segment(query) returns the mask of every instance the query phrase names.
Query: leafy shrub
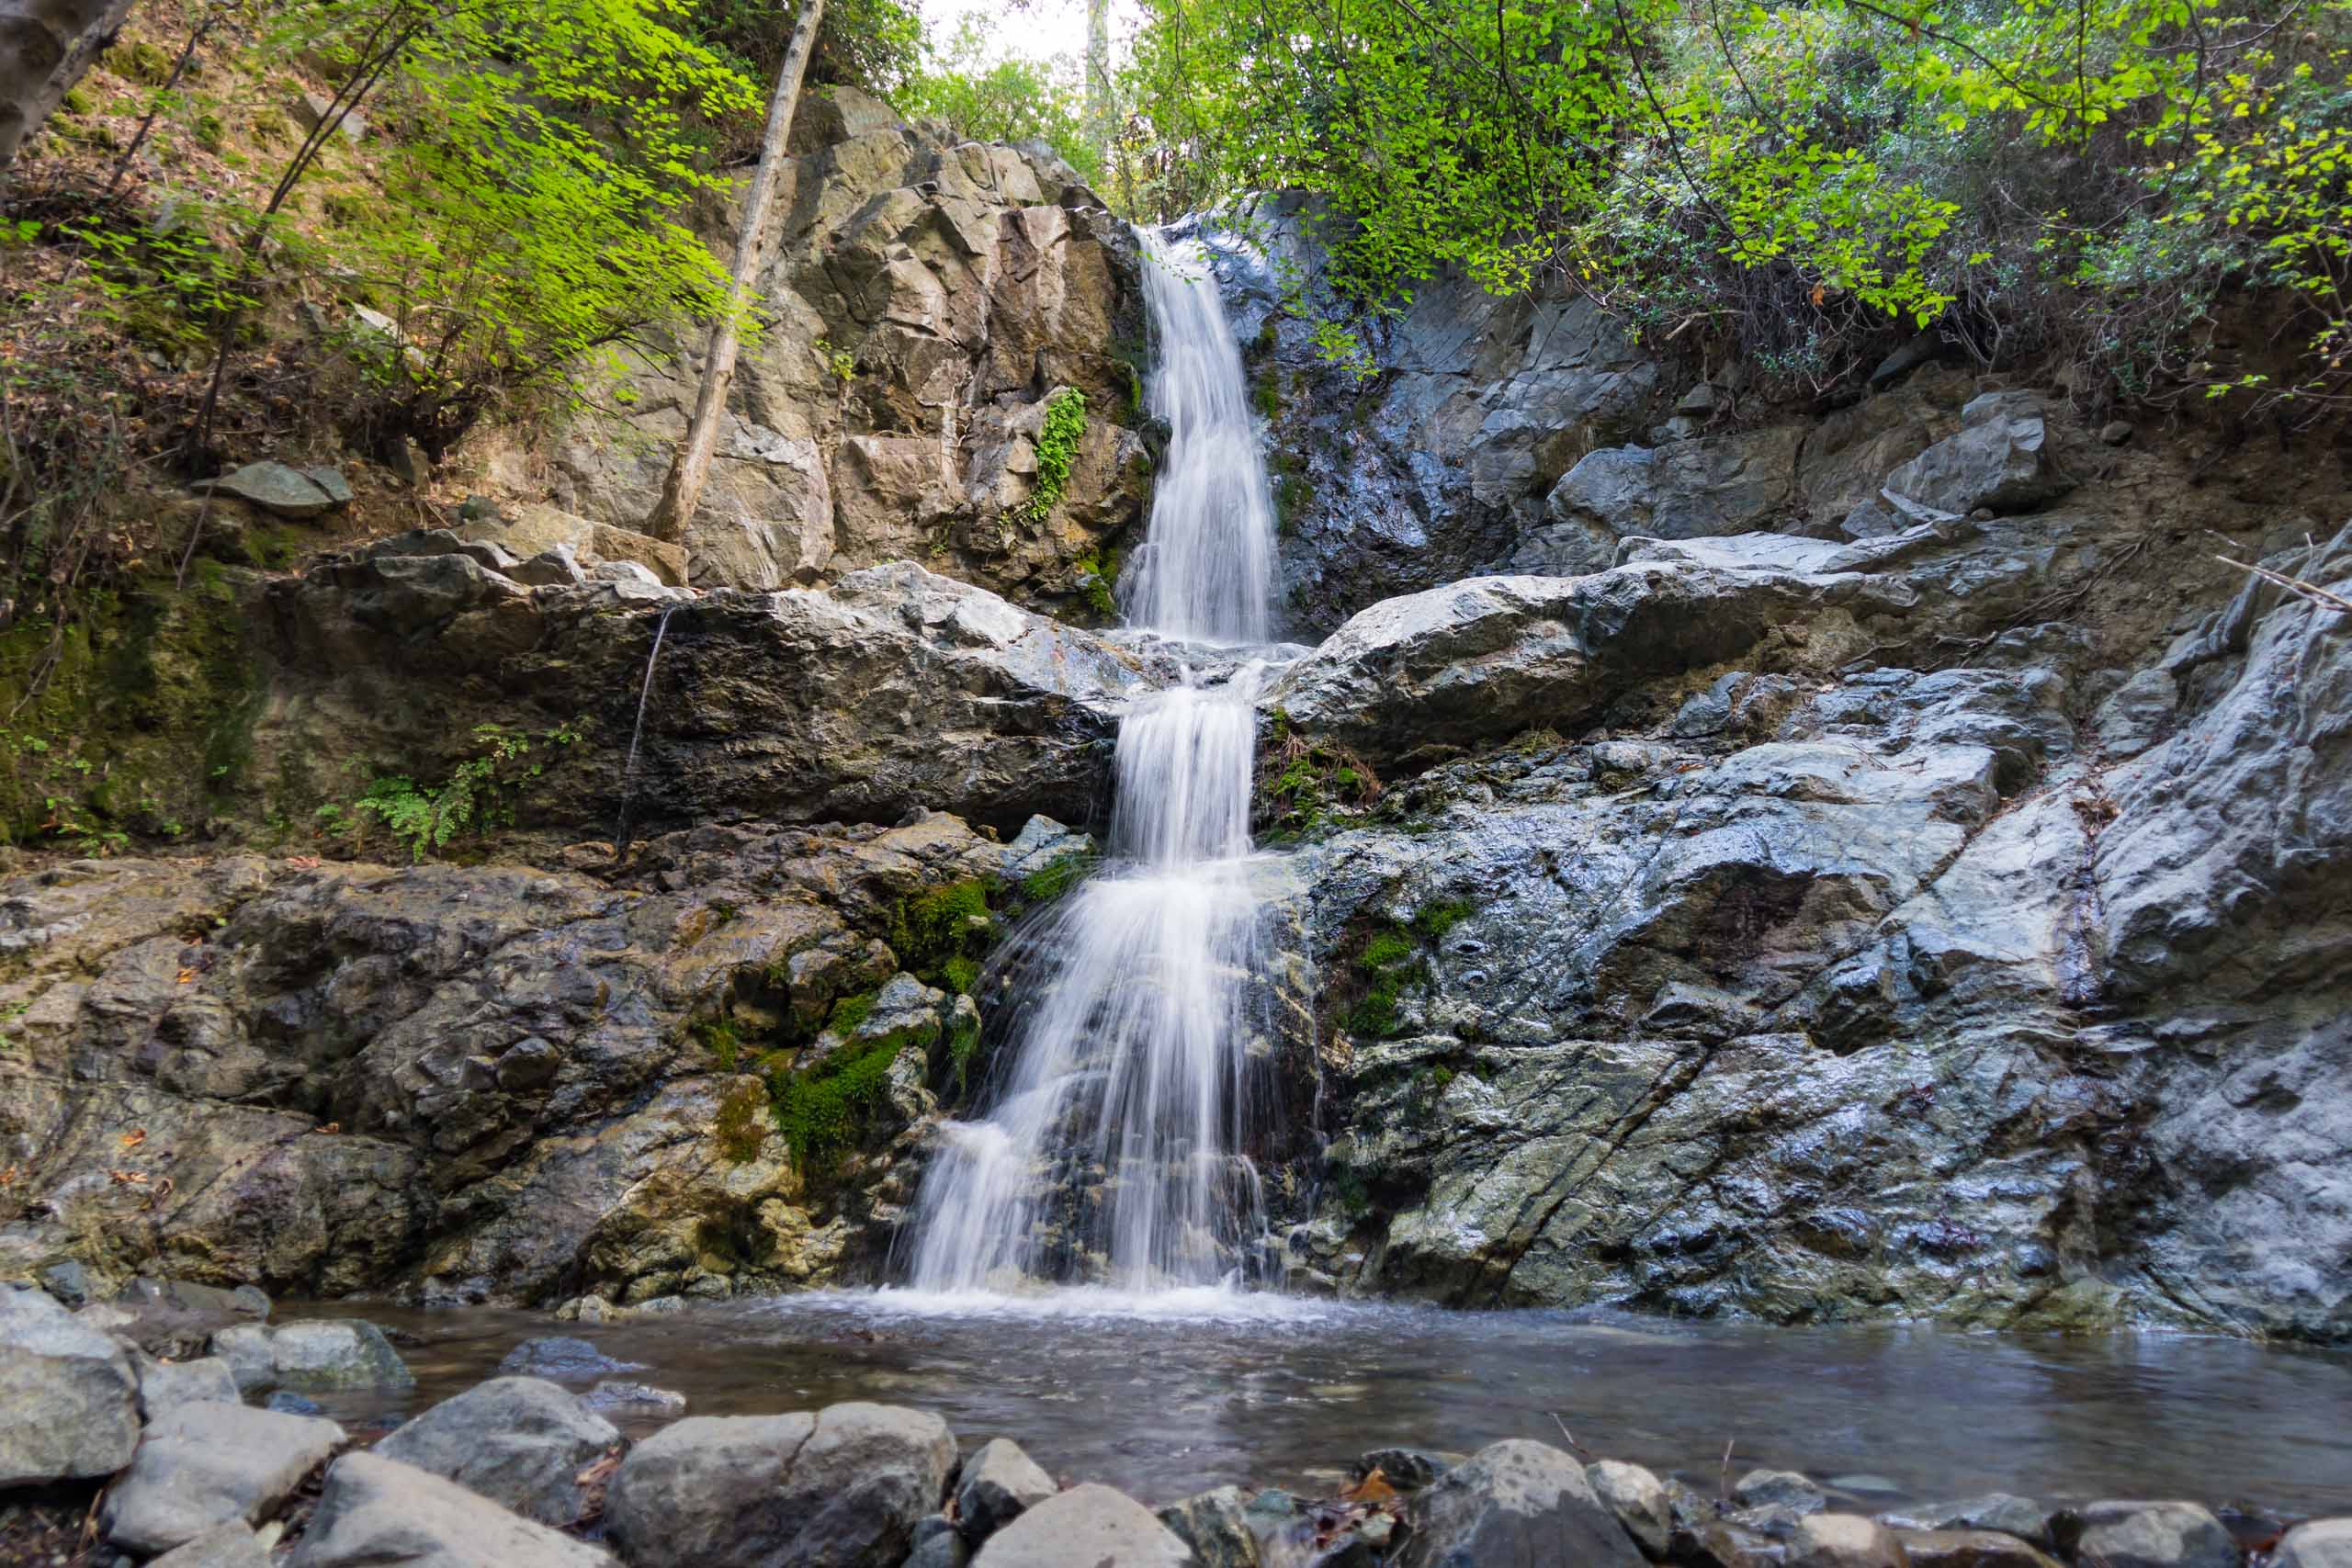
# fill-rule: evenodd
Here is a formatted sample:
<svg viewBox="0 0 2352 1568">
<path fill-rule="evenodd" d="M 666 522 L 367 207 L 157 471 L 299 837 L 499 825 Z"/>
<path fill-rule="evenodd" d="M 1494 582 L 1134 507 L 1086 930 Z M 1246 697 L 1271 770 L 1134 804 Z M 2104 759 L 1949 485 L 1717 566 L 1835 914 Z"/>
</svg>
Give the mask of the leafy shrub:
<svg viewBox="0 0 2352 1568">
<path fill-rule="evenodd" d="M 1085 395 L 1074 388 L 1061 388 L 1049 396 L 1036 446 L 1037 479 L 1026 510 L 1032 519 L 1042 520 L 1050 515 L 1064 495 L 1072 464 L 1087 426 Z"/>
<path fill-rule="evenodd" d="M 578 736 L 568 725 L 534 736 L 492 722 L 476 726 L 473 734 L 485 749 L 458 764 L 438 786 L 422 786 L 408 775 L 379 775 L 347 811 L 352 818 L 373 818 L 419 863 L 440 851 L 461 833 L 513 825 L 519 787 L 543 772 L 544 763 L 534 755 L 537 746 L 569 746 Z M 321 807 L 322 824 L 344 818 L 344 807 Z"/>
</svg>

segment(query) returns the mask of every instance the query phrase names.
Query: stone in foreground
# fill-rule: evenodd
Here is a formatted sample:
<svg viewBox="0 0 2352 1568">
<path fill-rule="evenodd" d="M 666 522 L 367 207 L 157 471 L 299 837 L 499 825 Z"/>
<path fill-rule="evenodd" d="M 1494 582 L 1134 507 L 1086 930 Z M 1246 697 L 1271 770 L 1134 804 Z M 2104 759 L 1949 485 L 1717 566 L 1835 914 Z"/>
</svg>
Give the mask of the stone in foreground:
<svg viewBox="0 0 2352 1568">
<path fill-rule="evenodd" d="M 1585 1474 L 1597 1497 L 1609 1507 L 1645 1555 L 1656 1561 L 1664 1561 L 1674 1527 L 1672 1502 L 1665 1484 L 1649 1470 L 1623 1461 L 1604 1460 L 1587 1465 Z"/>
<path fill-rule="evenodd" d="M 1159 1509 L 1158 1518 L 1191 1549 L 1200 1568 L 1259 1568 L 1260 1559 L 1257 1537 L 1249 1525 L 1248 1496 L 1236 1485 L 1227 1484 Z"/>
<path fill-rule="evenodd" d="M 1444 1475 L 1416 1499 L 1415 1531 L 1399 1560 L 1405 1568 L 1488 1568 L 1561 1562 L 1585 1568 L 1638 1568 L 1644 1560 L 1612 1512 L 1597 1497 L 1581 1467 L 1563 1451 L 1532 1440 L 1512 1439 L 1492 1444 Z"/>
<path fill-rule="evenodd" d="M 216 1334 L 211 1348 L 228 1362 L 240 1390 L 246 1393 L 279 1387 L 317 1388 L 410 1387 L 415 1379 L 380 1329 L 362 1320 L 301 1320 L 280 1325 L 242 1325 Z"/>
<path fill-rule="evenodd" d="M 613 1481 L 605 1509 L 612 1538 L 623 1556 L 636 1568 L 895 1568 L 908 1553 L 914 1527 L 936 1509 L 956 1460 L 956 1446 L 945 1424 L 935 1416 L 893 1406 L 852 1403 L 817 1412 L 747 1417 L 690 1417 L 668 1427 L 630 1451 Z"/>
<path fill-rule="evenodd" d="M 1939 1531 L 1996 1531 L 2018 1537 L 2047 1551 L 2052 1546 L 2049 1511 L 2044 1506 L 2011 1494 L 1994 1493 L 1958 1501 L 1905 1508 L 1880 1516 L 1882 1522 L 1900 1530 Z"/>
<path fill-rule="evenodd" d="M 1892 1529 L 1865 1516 L 1841 1513 L 1815 1513 L 1800 1520 L 1787 1541 L 1787 1568 L 1907 1568 L 1905 1549 Z"/>
<path fill-rule="evenodd" d="M 549 1382 L 530 1376 L 492 1379 L 439 1404 L 399 1427 L 376 1447 L 378 1454 L 452 1481 L 531 1520 L 560 1528 L 581 1518 L 583 1502 L 578 1473 L 620 1442 L 619 1432 L 608 1422 L 588 1410 L 580 1399 Z"/>
<path fill-rule="evenodd" d="M 217 1528 L 153 1560 L 147 1568 L 269 1568 L 269 1551 L 260 1537 L 242 1521 L 233 1521 Z"/>
<path fill-rule="evenodd" d="M 140 1434 L 134 1373 L 122 1349 L 107 1336 L 74 1320 L 66 1308 L 42 1291 L 0 1289 L 0 1487 L 86 1479 L 110 1474 L 130 1461 Z"/>
<path fill-rule="evenodd" d="M 2192 1503 L 2175 1501 L 2105 1501 L 2090 1505 L 2078 1511 L 2083 1529 L 2073 1554 L 2078 1561 L 2096 1562 L 2107 1568 L 2236 1568 L 2241 1554 L 2227 1529 L 2207 1508 Z"/>
<path fill-rule="evenodd" d="M 240 1397 L 234 1378 L 225 1359 L 210 1357 L 177 1362 L 142 1359 L 137 1365 L 139 1404 L 145 1420 L 156 1422 L 185 1405 L 205 1403 L 239 1403 Z"/>
<path fill-rule="evenodd" d="M 2272 1568 L 2352 1568 L 2352 1518 L 2335 1518 L 2310 1521 L 2287 1531 L 2272 1559 Z"/>
<path fill-rule="evenodd" d="M 1196 1561 L 1185 1543 L 1139 1504 L 1106 1485 L 1087 1483 L 1043 1501 L 988 1540 L 975 1561 L 976 1568 L 1189 1568 Z"/>
<path fill-rule="evenodd" d="M 372 1453 L 345 1455 L 330 1469 L 318 1509 L 287 1568 L 611 1568 L 614 1561 L 605 1551 L 520 1518 L 453 1483 Z"/>
<path fill-rule="evenodd" d="M 1000 1437 L 986 1443 L 965 1461 L 956 1484 L 956 1507 L 968 1539 L 977 1541 L 1005 1527 L 1027 1508 L 1057 1493 L 1057 1484 L 1015 1442 Z"/>
<path fill-rule="evenodd" d="M 1959 1529 L 1953 1530 L 1897 1531 L 1911 1568 L 2055 1568 L 2054 1560 L 2016 1535 L 1991 1529 Z"/>
<path fill-rule="evenodd" d="M 1742 1508 L 1782 1507 L 1801 1515 L 1817 1512 L 1826 1506 L 1826 1496 L 1821 1488 L 1799 1472 L 1758 1470 L 1745 1473 L 1733 1486 L 1733 1500 Z"/>
<path fill-rule="evenodd" d="M 254 1526 L 276 1515 L 313 1471 L 347 1440 L 343 1428 L 331 1421 L 221 1403 L 200 1403 L 184 1405 L 147 1429 L 128 1474 L 109 1491 L 100 1524 L 114 1546 L 141 1554 L 167 1551 L 234 1521 Z"/>
</svg>

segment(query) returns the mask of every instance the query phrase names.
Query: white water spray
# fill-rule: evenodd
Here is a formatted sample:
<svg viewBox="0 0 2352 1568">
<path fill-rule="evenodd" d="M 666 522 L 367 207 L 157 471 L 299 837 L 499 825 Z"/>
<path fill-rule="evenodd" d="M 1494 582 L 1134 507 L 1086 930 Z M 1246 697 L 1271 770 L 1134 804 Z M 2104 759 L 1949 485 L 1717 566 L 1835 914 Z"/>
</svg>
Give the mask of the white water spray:
<svg viewBox="0 0 2352 1568">
<path fill-rule="evenodd" d="M 1260 665 L 1250 663 L 1220 686 L 1187 681 L 1136 705 L 1119 730 L 1111 863 L 1021 939 L 1022 972 L 1044 976 L 1018 1020 L 993 1106 L 984 1122 L 947 1124 L 918 1201 L 910 1284 L 921 1292 L 1005 1291 L 1048 1280 L 1146 1292 L 1216 1283 L 1243 1266 L 1265 1228 L 1257 1175 L 1245 1151 L 1260 1105 L 1251 1067 L 1253 981 L 1263 973 L 1260 907 L 1250 884 L 1249 824 Z M 1170 637 L 1229 644 L 1266 641 L 1274 519 L 1235 344 L 1201 247 L 1186 242 L 1147 262 L 1145 290 L 1160 355 L 1149 399 L 1171 432 L 1129 606 L 1132 621 Z"/>
</svg>

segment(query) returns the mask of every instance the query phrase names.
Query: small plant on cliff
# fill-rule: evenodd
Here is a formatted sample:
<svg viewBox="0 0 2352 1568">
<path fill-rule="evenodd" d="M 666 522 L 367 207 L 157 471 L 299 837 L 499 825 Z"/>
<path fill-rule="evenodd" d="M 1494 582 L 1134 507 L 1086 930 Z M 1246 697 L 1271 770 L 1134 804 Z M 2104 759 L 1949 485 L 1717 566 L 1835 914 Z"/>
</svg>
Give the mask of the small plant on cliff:
<svg viewBox="0 0 2352 1568">
<path fill-rule="evenodd" d="M 1064 495 L 1072 464 L 1087 426 L 1085 396 L 1075 389 L 1066 388 L 1057 390 L 1046 402 L 1043 426 L 1036 442 L 1037 478 L 1035 489 L 1025 509 L 1032 520 L 1042 520 L 1050 514 Z"/>
<path fill-rule="evenodd" d="M 423 786 L 409 775 L 379 775 L 349 809 L 350 817 L 374 817 L 420 863 L 469 829 L 482 829 L 512 825 L 518 789 L 545 768 L 534 752 L 538 746 L 564 747 L 577 739 L 577 730 L 568 724 L 536 735 L 488 722 L 475 727 L 473 733 L 484 750 L 457 765 L 447 780 L 436 786 Z M 321 807 L 322 822 L 327 823 L 329 807 Z M 344 820 L 340 812 L 332 820 Z"/>
<path fill-rule="evenodd" d="M 1080 594 L 1091 611 L 1106 621 L 1115 620 L 1118 611 L 1114 586 L 1120 569 L 1120 555 L 1115 549 L 1105 556 L 1098 547 L 1082 553 L 1072 561 L 1080 581 Z"/>
<path fill-rule="evenodd" d="M 889 942 L 902 966 L 927 980 L 939 980 L 955 959 L 977 960 L 993 939 L 996 926 L 984 886 L 978 880 L 966 880 L 918 894 L 901 901 L 893 912 Z"/>
<path fill-rule="evenodd" d="M 848 1043 L 807 1071 L 778 1070 L 770 1077 L 770 1097 L 775 1123 L 786 1139 L 796 1163 L 806 1175 L 825 1175 L 863 1134 L 872 1111 L 887 1089 L 889 1070 L 909 1041 L 895 1032 L 874 1041 Z"/>
</svg>

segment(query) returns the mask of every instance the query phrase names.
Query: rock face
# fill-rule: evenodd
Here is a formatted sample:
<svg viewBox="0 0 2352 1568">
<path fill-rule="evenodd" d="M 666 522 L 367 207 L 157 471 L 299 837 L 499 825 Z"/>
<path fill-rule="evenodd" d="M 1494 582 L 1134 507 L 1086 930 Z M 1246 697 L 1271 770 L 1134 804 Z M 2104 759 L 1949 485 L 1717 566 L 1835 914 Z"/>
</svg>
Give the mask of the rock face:
<svg viewBox="0 0 2352 1568">
<path fill-rule="evenodd" d="M 375 1453 L 452 1481 L 526 1518 L 555 1527 L 572 1525 L 584 1510 L 579 1473 L 620 1443 L 617 1430 L 561 1388 L 536 1377 L 503 1377 L 491 1380 L 432 1407 L 401 1426 L 376 1446 Z"/>
<path fill-rule="evenodd" d="M 1135 239 L 1057 160 L 1004 147 L 947 143 L 849 88 L 832 95 L 860 101 L 855 114 L 805 105 L 780 178 L 768 266 L 757 283 L 769 327 L 741 362 L 708 492 L 684 539 L 695 583 L 766 590 L 896 558 L 930 557 L 962 577 L 1028 602 L 1077 603 L 1079 579 L 1138 518 L 1148 463 L 1137 427 L 1145 333 Z M 700 382 L 698 344 L 670 363 L 639 362 L 627 380 L 628 418 L 582 426 L 557 455 L 554 500 L 589 520 L 637 529 L 649 515 Z M 1045 405 L 1064 388 L 1085 397 L 1087 418 L 1061 503 L 1041 513 L 1034 504 Z M 732 220 L 712 224 L 731 241 Z"/>
<path fill-rule="evenodd" d="M 373 1568 L 386 1563 L 417 1568 L 611 1568 L 614 1559 L 600 1549 L 516 1517 L 455 1483 L 372 1453 L 345 1454 L 331 1468 L 316 1511 L 288 1568 Z"/>
<path fill-rule="evenodd" d="M 141 1434 L 136 1380 L 122 1348 L 107 1336 L 75 1321 L 63 1306 L 42 1291 L 0 1287 L 0 1487 L 104 1477 L 129 1463 Z"/>
<path fill-rule="evenodd" d="M 1143 1506 L 1107 1486 L 1087 1483 L 1049 1497 L 989 1539 L 974 1561 L 981 1568 L 1184 1568 L 1196 1561 L 1188 1546 Z"/>
<path fill-rule="evenodd" d="M 614 1540 L 633 1568 L 775 1568 L 799 1563 L 837 1568 L 894 1568 L 906 1557 L 915 1524 L 937 1507 L 955 1463 L 955 1441 L 938 1416 L 890 1406 L 847 1403 L 817 1413 L 753 1417 L 690 1417 L 670 1426 L 630 1450 L 612 1483 L 605 1511 Z"/>
<path fill-rule="evenodd" d="M 1306 949 L 1317 955 L 1330 1142 L 1322 1209 L 1291 1233 L 1294 1261 L 1345 1289 L 1474 1303 L 1589 1303 L 1792 1321 L 1874 1311 L 1986 1325 L 2095 1325 L 2143 1319 L 2335 1341 L 2352 1330 L 2334 1195 L 2350 1179 L 2352 1047 L 2340 975 L 2352 974 L 2352 751 L 2351 643 L 2341 615 L 2277 589 L 2248 588 L 2201 614 L 2173 592 L 2121 594 L 2096 630 L 2036 617 L 2134 537 L 2122 519 L 2059 506 L 2027 518 L 1928 525 L 1848 546 L 1759 534 L 1627 547 L 1626 567 L 1540 588 L 1477 582 L 1374 608 L 1292 670 L 1275 692 L 1297 737 L 1353 745 L 1385 772 L 1377 804 L 1329 808 L 1291 864 Z M 1724 640 L 1712 625 L 1611 651 L 1573 616 L 1603 582 L 1649 568 L 1669 585 L 1713 580 L 1686 617 L 1736 619 L 1754 583 L 1866 584 Z M 2103 753 L 2094 716 L 2126 680 L 2137 682 L 2141 747 Z M 2352 581 L 2350 534 L 2310 555 L 2314 581 Z M 1411 736 L 1449 739 L 1469 760 L 1399 751 Z"/>
<path fill-rule="evenodd" d="M 1406 1568 L 1475 1568 L 1478 1565 L 1571 1562 L 1600 1567 L 1637 1568 L 1643 1560 L 1611 1508 L 1597 1498 L 1580 1466 L 1560 1450 L 1526 1439 L 1511 1439 L 1484 1448 L 1467 1462 L 1450 1471 L 1415 1499 L 1415 1529 L 1400 1558 Z"/>
</svg>

